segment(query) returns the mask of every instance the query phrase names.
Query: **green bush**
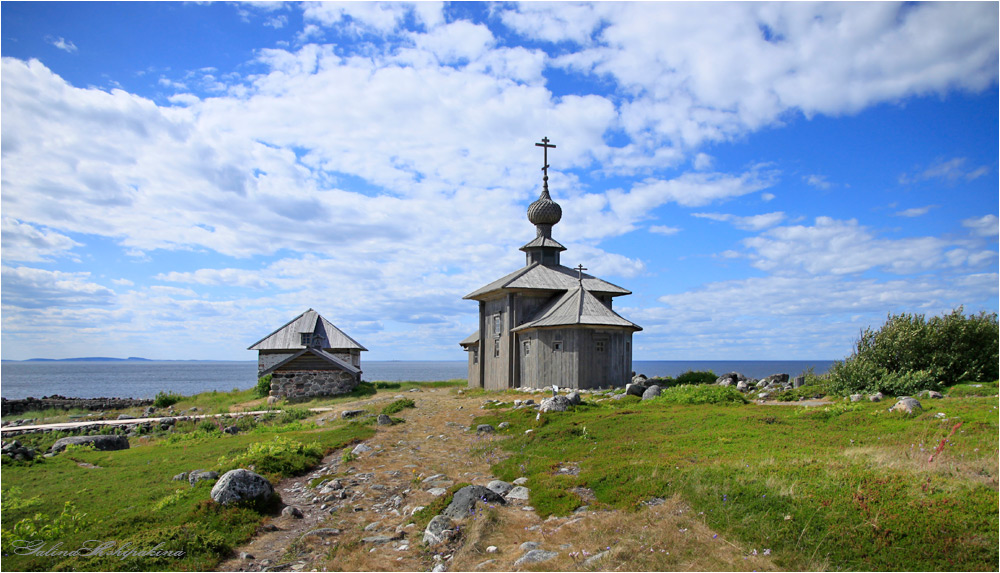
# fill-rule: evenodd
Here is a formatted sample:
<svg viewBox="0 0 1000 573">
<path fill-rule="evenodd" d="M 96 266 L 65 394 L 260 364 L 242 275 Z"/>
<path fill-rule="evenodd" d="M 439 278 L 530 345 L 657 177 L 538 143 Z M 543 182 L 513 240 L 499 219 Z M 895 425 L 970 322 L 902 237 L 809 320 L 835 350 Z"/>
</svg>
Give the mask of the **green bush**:
<svg viewBox="0 0 1000 573">
<path fill-rule="evenodd" d="M 254 390 L 255 397 L 262 398 L 269 396 L 272 376 L 273 375 L 269 374 L 259 378 Z"/>
<path fill-rule="evenodd" d="M 662 391 L 659 397 L 653 400 L 688 405 L 705 404 L 744 404 L 749 403 L 741 392 L 730 386 L 703 385 L 684 385 L 668 388 Z"/>
<path fill-rule="evenodd" d="M 381 413 L 387 415 L 395 414 L 407 408 L 414 408 L 415 404 L 413 400 L 409 399 L 397 399 L 384 408 Z"/>
<path fill-rule="evenodd" d="M 231 457 L 220 457 L 219 463 L 223 471 L 253 465 L 258 473 L 275 474 L 287 477 L 301 474 L 308 470 L 321 460 L 324 454 L 323 449 L 317 442 L 306 444 L 277 435 L 274 440 L 267 442 L 257 442 L 250 445 L 244 453 Z"/>
<path fill-rule="evenodd" d="M 688 371 L 676 377 L 675 386 L 686 385 L 714 384 L 718 378 L 712 371 Z"/>
<path fill-rule="evenodd" d="M 208 433 L 218 432 L 220 429 L 218 423 L 213 419 L 204 419 L 197 424 L 197 430 Z"/>
<path fill-rule="evenodd" d="M 177 403 L 184 397 L 180 395 L 172 392 L 168 393 L 161 391 L 156 394 L 152 405 L 157 408 L 165 408 Z"/>
<path fill-rule="evenodd" d="M 996 313 L 965 316 L 961 306 L 949 315 L 925 319 L 923 315 L 903 314 L 889 316 L 886 323 L 878 330 L 866 329 L 861 335 L 851 356 L 842 362 L 836 362 L 831 369 L 829 379 L 830 391 L 842 395 L 858 392 L 882 392 L 894 395 L 912 394 L 925 389 L 934 389 L 964 381 L 979 382 L 996 380 L 998 376 L 998 341 L 1000 334 Z"/>
</svg>

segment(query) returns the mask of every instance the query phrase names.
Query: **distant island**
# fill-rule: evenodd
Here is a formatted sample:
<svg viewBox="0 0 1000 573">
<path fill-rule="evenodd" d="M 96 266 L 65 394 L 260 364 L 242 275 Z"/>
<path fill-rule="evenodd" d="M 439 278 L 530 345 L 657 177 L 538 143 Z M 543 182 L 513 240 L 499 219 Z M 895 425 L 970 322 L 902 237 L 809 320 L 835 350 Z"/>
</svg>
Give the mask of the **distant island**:
<svg viewBox="0 0 1000 573">
<path fill-rule="evenodd" d="M 43 358 L 35 358 L 24 360 L 22 362 L 54 362 L 58 361 L 63 362 L 114 362 L 137 361 L 154 361 L 150 359 L 139 357 L 118 358 L 108 357 L 78 357 L 74 358 L 55 359 Z"/>
</svg>

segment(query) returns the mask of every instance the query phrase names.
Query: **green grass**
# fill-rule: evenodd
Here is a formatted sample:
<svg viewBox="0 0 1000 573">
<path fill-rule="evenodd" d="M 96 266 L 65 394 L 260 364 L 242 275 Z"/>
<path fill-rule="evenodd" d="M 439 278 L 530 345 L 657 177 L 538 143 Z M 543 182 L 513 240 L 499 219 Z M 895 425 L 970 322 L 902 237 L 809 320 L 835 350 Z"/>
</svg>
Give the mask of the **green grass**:
<svg viewBox="0 0 1000 573">
<path fill-rule="evenodd" d="M 186 482 L 171 481 L 171 476 L 198 468 L 221 471 L 252 463 L 271 480 L 308 471 L 324 454 L 373 435 L 373 429 L 358 424 L 344 423 L 321 429 L 298 421 L 282 426 L 258 426 L 248 433 L 233 435 L 199 432 L 192 425 L 171 436 L 133 441 L 132 449 L 103 453 L 82 447 L 36 464 L 3 464 L 3 518 L 4 570 L 211 570 L 228 552 L 250 538 L 266 513 L 278 509 L 273 503 L 270 508 L 222 507 L 208 501 L 212 483 L 202 483 L 192 489 Z M 63 548 L 78 549 L 89 540 L 131 542 L 133 547 L 150 548 L 162 542 L 165 549 L 184 551 L 184 557 L 51 557 L 8 554 L 19 523 L 19 534 L 54 522 L 60 529 L 41 534 L 47 545 L 61 540 Z M 69 514 L 63 505 L 67 500 L 73 504 Z"/>
<path fill-rule="evenodd" d="M 709 526 L 747 548 L 769 549 L 778 567 L 801 570 L 995 570 L 998 559 L 997 480 L 998 415 L 996 399 L 975 397 L 928 404 L 924 413 L 912 417 L 888 413 L 886 404 L 865 402 L 807 409 L 783 406 L 679 404 L 663 399 L 623 405 L 612 400 L 567 413 L 546 414 L 538 424 L 532 411 L 495 411 L 473 423 L 512 423 L 511 439 L 496 442 L 508 455 L 492 469 L 501 480 L 529 476 L 532 504 L 541 516 L 568 514 L 583 502 L 569 491 L 579 485 L 593 489 L 599 508 L 638 509 L 644 500 L 680 494 Z M 567 475 L 558 471 L 567 462 L 579 464 L 579 475 Z"/>
</svg>

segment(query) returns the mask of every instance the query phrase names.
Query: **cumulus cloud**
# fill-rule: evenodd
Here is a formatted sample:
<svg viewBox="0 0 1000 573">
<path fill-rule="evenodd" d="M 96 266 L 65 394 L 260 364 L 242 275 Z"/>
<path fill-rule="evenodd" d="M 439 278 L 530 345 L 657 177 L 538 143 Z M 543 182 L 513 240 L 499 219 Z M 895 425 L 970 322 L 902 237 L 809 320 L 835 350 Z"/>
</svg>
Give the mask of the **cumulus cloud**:
<svg viewBox="0 0 1000 573">
<path fill-rule="evenodd" d="M 89 280 L 90 272 L 73 273 L 54 271 L 22 266 L 14 267 L 3 265 L 2 270 L 2 294 L 4 306 L 29 309 L 41 309 L 49 307 L 75 307 L 108 305 L 113 302 L 114 292 L 107 288 Z"/>
<path fill-rule="evenodd" d="M 2 249 L 4 261 L 37 262 L 50 260 L 55 256 L 65 256 L 73 249 L 83 245 L 64 235 L 49 229 L 41 229 L 10 217 L 2 217 Z"/>
<path fill-rule="evenodd" d="M 738 216 L 730 214 L 712 213 L 691 213 L 694 217 L 710 219 L 716 221 L 732 223 L 737 229 L 757 231 L 773 227 L 785 219 L 785 212 L 773 212 L 764 214 L 749 216 Z"/>
<path fill-rule="evenodd" d="M 998 216 L 990 214 L 979 217 L 975 217 L 963 220 L 962 225 L 967 228 L 975 235 L 983 237 L 989 237 L 998 235 Z"/>
</svg>

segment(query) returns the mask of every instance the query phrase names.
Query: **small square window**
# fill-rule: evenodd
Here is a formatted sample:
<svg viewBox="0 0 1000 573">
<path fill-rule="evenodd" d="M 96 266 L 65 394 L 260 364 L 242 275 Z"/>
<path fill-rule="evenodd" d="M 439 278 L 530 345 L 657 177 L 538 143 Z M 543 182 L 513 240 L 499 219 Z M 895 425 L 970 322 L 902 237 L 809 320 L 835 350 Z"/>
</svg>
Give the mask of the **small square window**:
<svg viewBox="0 0 1000 573">
<path fill-rule="evenodd" d="M 524 355 L 526 356 L 530 355 L 530 341 L 524 341 L 523 343 Z"/>
<path fill-rule="evenodd" d="M 309 347 L 313 346 L 314 338 L 314 333 L 300 333 L 300 341 L 303 346 Z"/>
<path fill-rule="evenodd" d="M 561 351 L 562 349 L 562 341 L 554 341 L 553 344 L 553 351 Z"/>
<path fill-rule="evenodd" d="M 606 342 L 602 340 L 597 340 L 599 341 L 595 341 L 595 351 L 598 352 L 604 352 L 606 347 Z"/>
</svg>

